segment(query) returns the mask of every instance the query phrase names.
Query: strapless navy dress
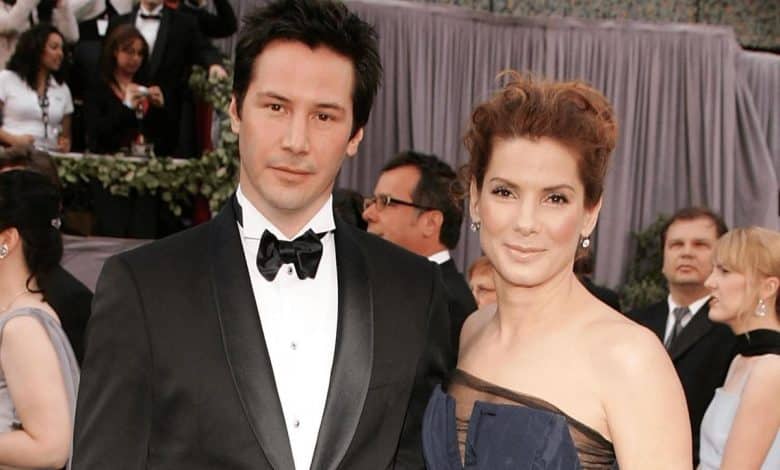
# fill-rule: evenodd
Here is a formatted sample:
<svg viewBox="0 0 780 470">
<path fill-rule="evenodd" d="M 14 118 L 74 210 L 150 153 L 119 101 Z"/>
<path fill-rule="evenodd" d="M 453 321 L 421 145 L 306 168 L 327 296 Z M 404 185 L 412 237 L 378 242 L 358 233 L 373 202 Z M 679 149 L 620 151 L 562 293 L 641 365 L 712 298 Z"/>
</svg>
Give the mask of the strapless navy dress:
<svg viewBox="0 0 780 470">
<path fill-rule="evenodd" d="M 506 469 L 563 470 L 585 469 L 612 470 L 618 468 L 613 445 L 596 431 L 571 417 L 544 400 L 512 391 L 479 379 L 461 370 L 455 370 L 449 382 L 436 388 L 427 406 L 423 424 L 423 446 L 427 470 L 502 470 Z"/>
</svg>

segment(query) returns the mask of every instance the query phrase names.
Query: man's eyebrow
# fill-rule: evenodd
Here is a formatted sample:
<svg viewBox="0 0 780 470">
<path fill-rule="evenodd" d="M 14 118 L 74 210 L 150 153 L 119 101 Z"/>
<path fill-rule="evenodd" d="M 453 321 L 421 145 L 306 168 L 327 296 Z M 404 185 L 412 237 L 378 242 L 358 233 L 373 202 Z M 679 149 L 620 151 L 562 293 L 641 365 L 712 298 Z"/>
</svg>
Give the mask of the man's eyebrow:
<svg viewBox="0 0 780 470">
<path fill-rule="evenodd" d="M 331 109 L 337 111 L 342 112 L 346 111 L 344 107 L 336 103 L 326 102 L 322 102 L 324 103 L 318 103 L 315 108 L 322 109 Z"/>
<path fill-rule="evenodd" d="M 261 98 L 265 97 L 266 98 L 270 98 L 287 103 L 291 101 L 291 100 L 279 94 L 274 92 L 270 92 L 258 91 L 255 95 L 256 97 Z"/>
</svg>

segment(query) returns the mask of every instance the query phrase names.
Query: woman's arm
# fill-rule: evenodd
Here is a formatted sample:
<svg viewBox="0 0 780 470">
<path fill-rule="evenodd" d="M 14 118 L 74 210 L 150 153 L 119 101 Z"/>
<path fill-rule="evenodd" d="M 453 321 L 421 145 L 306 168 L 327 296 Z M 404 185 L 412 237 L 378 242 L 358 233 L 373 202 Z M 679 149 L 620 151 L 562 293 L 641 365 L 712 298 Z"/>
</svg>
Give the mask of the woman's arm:
<svg viewBox="0 0 780 470">
<path fill-rule="evenodd" d="M 688 470 L 692 468 L 692 452 L 691 431 L 684 392 L 668 355 L 653 333 L 643 327 L 623 325 L 610 333 L 602 342 L 604 351 L 598 366 L 603 378 L 600 382 L 604 387 L 601 394 L 609 428 L 621 470 L 649 469 Z"/>
<path fill-rule="evenodd" d="M 68 458 L 72 435 L 71 408 L 68 403 L 64 382 L 57 355 L 45 329 L 37 319 L 29 316 L 21 316 L 8 321 L 3 329 L 0 347 L 0 363 L 5 374 L 12 401 L 24 429 L 0 433 L 0 465 L 27 467 L 59 468 L 65 465 Z"/>
<path fill-rule="evenodd" d="M 17 0 L 16 3 L 7 10 L 0 9 L 0 34 L 7 34 L 17 32 L 21 32 L 27 29 L 28 25 L 28 19 L 31 12 L 38 4 L 40 0 Z"/>
<path fill-rule="evenodd" d="M 79 38 L 79 33 L 77 21 L 70 6 L 70 0 L 58 0 L 57 4 L 52 14 L 52 22 L 57 29 L 62 33 L 63 37 L 67 43 L 73 44 L 77 42 Z"/>
<path fill-rule="evenodd" d="M 61 125 L 62 125 L 62 130 L 58 138 L 58 147 L 61 152 L 66 153 L 70 151 L 72 139 L 71 133 L 71 129 L 72 115 L 68 114 L 63 117 Z"/>
<path fill-rule="evenodd" d="M 724 449 L 721 470 L 736 470 L 760 468 L 780 428 L 780 356 L 770 355 L 757 361 L 752 370 L 742 392 L 738 409 Z"/>
</svg>

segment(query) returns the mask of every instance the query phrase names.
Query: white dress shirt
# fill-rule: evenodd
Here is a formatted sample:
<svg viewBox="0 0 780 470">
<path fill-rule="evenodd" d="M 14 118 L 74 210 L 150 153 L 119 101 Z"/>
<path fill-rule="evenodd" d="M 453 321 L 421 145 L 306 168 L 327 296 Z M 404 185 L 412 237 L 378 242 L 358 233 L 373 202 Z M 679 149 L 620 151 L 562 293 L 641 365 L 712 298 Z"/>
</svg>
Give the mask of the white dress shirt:
<svg viewBox="0 0 780 470">
<path fill-rule="evenodd" d="M 673 301 L 670 294 L 667 299 L 668 303 L 668 312 L 664 338 L 664 345 L 670 336 L 674 327 L 675 319 L 673 312 L 675 308 L 682 307 Z M 688 317 L 682 320 L 681 324 L 683 329 L 689 323 L 700 309 L 706 304 L 710 297 L 710 294 L 697 300 L 689 305 L 688 307 L 691 313 Z"/>
<path fill-rule="evenodd" d="M 442 250 L 442 251 L 435 253 L 428 257 L 429 260 L 438 264 L 442 264 L 450 260 L 451 256 L 448 250 Z"/>
<path fill-rule="evenodd" d="M 317 233 L 330 232 L 322 238 L 323 253 L 315 278 L 300 280 L 292 264 L 283 265 L 275 279 L 269 282 L 258 271 L 256 258 L 262 233 L 267 230 L 280 240 L 292 240 L 285 236 L 248 201 L 239 186 L 237 193 L 238 201 L 242 209 L 243 227 L 238 224 L 247 265 L 279 396 L 296 469 L 310 469 L 329 388 L 335 347 L 338 317 L 338 283 L 334 233 L 335 226 L 331 197 L 314 217 L 292 239 L 311 229 Z"/>
<path fill-rule="evenodd" d="M 135 21 L 135 26 L 140 32 L 146 41 L 148 45 L 149 56 L 151 57 L 158 33 L 161 21 L 152 19 L 145 19 L 141 17 L 141 13 L 148 15 L 162 15 L 163 4 L 161 4 L 149 11 L 144 9 L 143 5 L 139 5 L 138 12 Z"/>
</svg>

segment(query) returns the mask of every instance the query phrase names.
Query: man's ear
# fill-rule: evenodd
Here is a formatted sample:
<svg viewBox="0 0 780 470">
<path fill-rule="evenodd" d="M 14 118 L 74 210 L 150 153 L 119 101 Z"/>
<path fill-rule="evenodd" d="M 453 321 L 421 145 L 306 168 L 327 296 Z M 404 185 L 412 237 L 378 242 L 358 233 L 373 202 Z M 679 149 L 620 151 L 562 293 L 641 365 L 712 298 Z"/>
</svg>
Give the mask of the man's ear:
<svg viewBox="0 0 780 470">
<path fill-rule="evenodd" d="M 240 120 L 238 105 L 235 94 L 232 96 L 228 111 L 231 123 L 231 130 L 238 135 L 239 131 L 241 118 Z"/>
<path fill-rule="evenodd" d="M 364 136 L 364 128 L 360 127 L 355 133 L 348 142 L 347 146 L 346 153 L 348 157 L 354 157 L 357 153 L 359 145 L 362 140 Z"/>
<path fill-rule="evenodd" d="M 584 238 L 590 236 L 595 228 L 602 205 L 603 199 L 604 198 L 600 198 L 598 202 L 591 208 L 586 210 L 585 218 L 581 235 Z"/>
<path fill-rule="evenodd" d="M 438 210 L 432 210 L 424 213 L 423 215 L 424 219 L 423 224 L 423 234 L 427 237 L 431 237 L 435 236 L 438 240 L 440 234 L 443 223 L 443 213 Z"/>
</svg>

